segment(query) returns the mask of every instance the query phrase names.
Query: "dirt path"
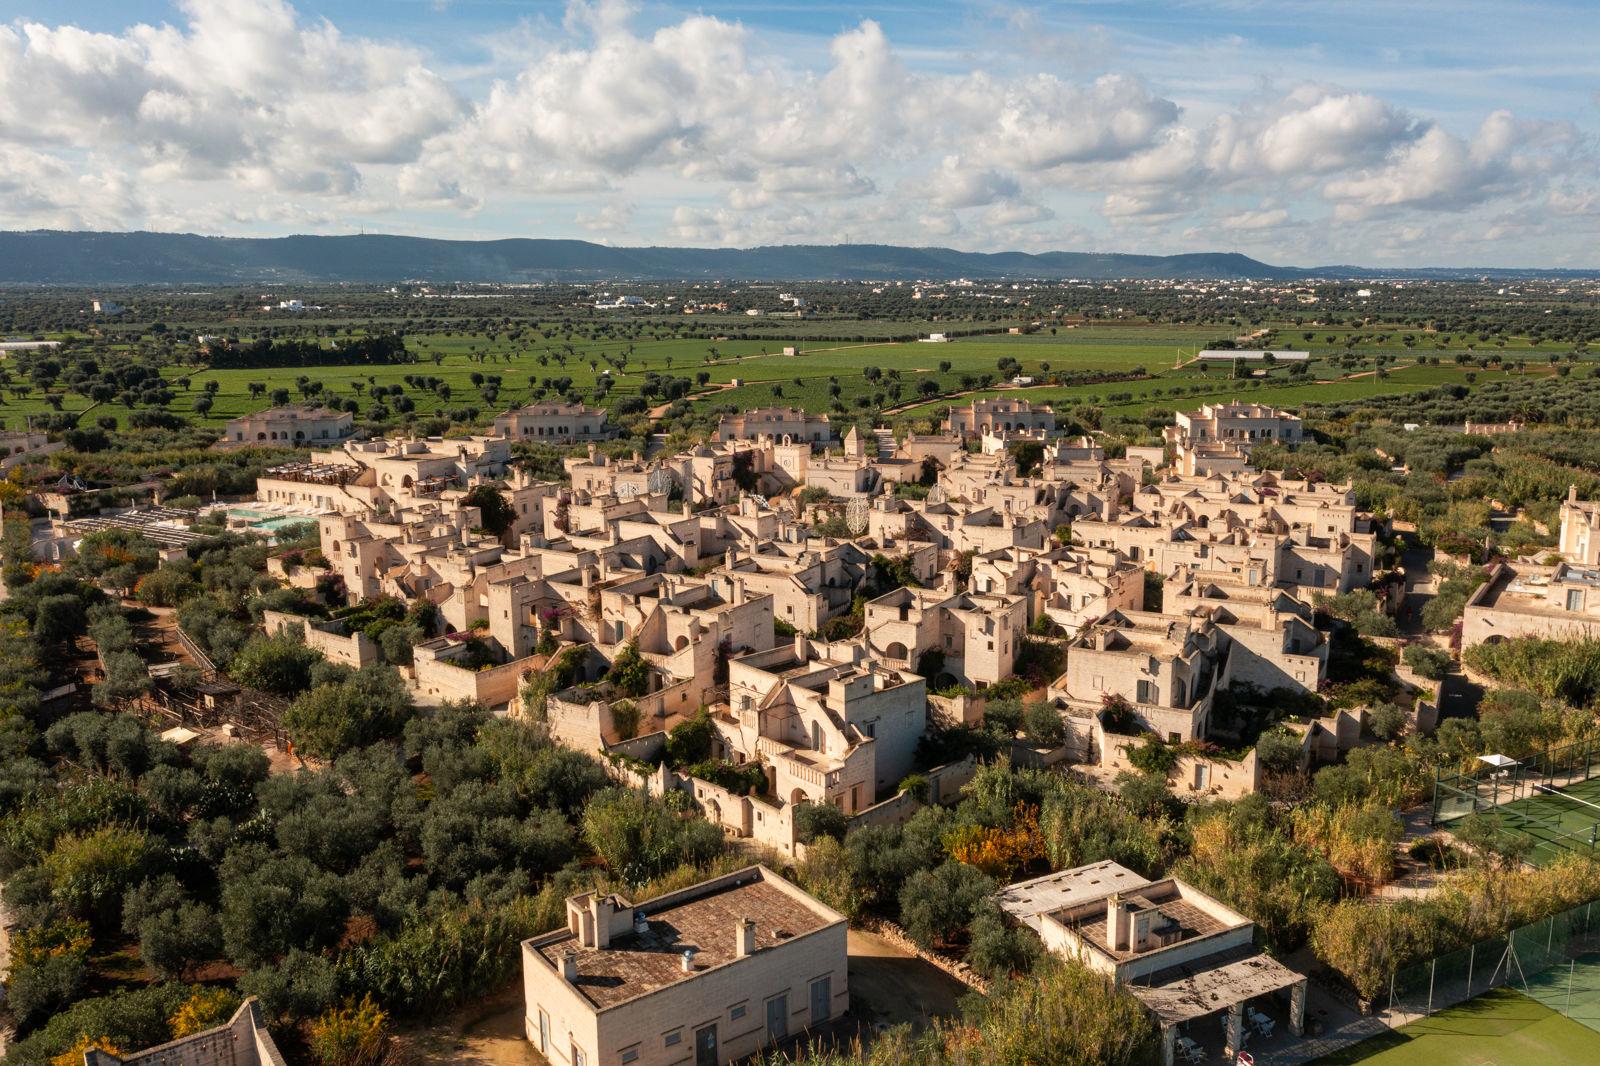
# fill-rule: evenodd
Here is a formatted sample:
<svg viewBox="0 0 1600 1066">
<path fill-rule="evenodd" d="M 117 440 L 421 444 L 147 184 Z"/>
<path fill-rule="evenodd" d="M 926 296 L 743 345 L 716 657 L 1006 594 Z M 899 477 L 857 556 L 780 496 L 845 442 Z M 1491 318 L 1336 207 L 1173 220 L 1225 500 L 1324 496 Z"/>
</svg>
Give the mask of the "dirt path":
<svg viewBox="0 0 1600 1066">
<path fill-rule="evenodd" d="M 971 990 L 960 981 L 875 934 L 864 930 L 851 929 L 848 934 L 850 1007 L 857 1020 L 873 1028 L 910 1024 L 919 1029 L 925 1027 L 932 1018 L 956 1015 L 960 998 Z"/>
<path fill-rule="evenodd" d="M 706 391 L 694 397 L 695 400 L 703 400 L 717 393 L 730 390 L 736 387 L 731 381 L 724 383 L 717 383 Z M 649 418 L 658 419 L 664 416 L 666 412 L 670 407 L 671 403 L 657 405 L 649 411 Z"/>
<path fill-rule="evenodd" d="M 424 1066 L 541 1066 L 544 1062 L 524 1033 L 524 1007 L 521 984 L 517 983 L 494 999 L 458 1013 L 433 1028 L 400 1034 L 399 1039 L 411 1053 L 411 1061 Z"/>
</svg>

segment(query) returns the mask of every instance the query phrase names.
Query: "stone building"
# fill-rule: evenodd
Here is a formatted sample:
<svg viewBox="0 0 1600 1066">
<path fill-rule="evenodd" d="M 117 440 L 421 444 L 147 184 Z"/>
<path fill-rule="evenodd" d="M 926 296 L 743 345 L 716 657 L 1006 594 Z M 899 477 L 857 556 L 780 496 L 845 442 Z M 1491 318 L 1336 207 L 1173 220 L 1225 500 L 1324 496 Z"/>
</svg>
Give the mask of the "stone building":
<svg viewBox="0 0 1600 1066">
<path fill-rule="evenodd" d="M 801 408 L 789 407 L 772 407 L 755 409 L 723 416 L 713 437 L 714 441 L 755 440 L 765 435 L 781 443 L 786 437 L 795 442 L 808 442 L 815 445 L 826 444 L 834 438 L 828 415 L 812 414 Z"/>
<path fill-rule="evenodd" d="M 223 442 L 230 444 L 260 444 L 290 447 L 311 443 L 323 445 L 348 438 L 354 429 L 352 413 L 320 407 L 284 406 L 264 410 L 229 421 L 224 428 Z"/>
<path fill-rule="evenodd" d="M 1204 404 L 1197 410 L 1176 412 L 1174 424 L 1166 429 L 1165 438 L 1169 443 L 1210 442 L 1228 442 L 1246 447 L 1262 441 L 1297 445 L 1303 438 L 1303 422 L 1298 416 L 1266 405 L 1234 401 L 1220 404 Z"/>
<path fill-rule="evenodd" d="M 616 429 L 608 423 L 607 411 L 575 402 L 539 402 L 505 412 L 496 418 L 494 428 L 496 435 L 513 439 L 559 444 L 580 443 L 610 439 L 616 435 Z"/>
<path fill-rule="evenodd" d="M 848 1009 L 847 920 L 765 867 L 753 866 L 636 904 L 617 896 L 588 893 L 568 899 L 566 928 L 522 943 L 526 1034 L 545 1061 L 556 1066 L 720 1066 L 840 1016 Z"/>
<path fill-rule="evenodd" d="M 1186 882 L 1173 878 L 1151 881 L 1113 862 L 1100 862 L 1011 885 L 995 896 L 1000 908 L 1015 921 L 1035 931 L 1049 952 L 1076 960 L 1129 990 L 1152 1013 L 1162 1035 L 1164 1066 L 1172 1066 L 1180 1039 L 1180 1025 L 1192 1033 L 1203 1032 L 1203 1022 L 1213 1023 L 1225 1059 L 1232 1061 L 1245 1046 L 1247 1020 L 1255 1034 L 1270 1035 L 1277 1020 L 1259 1009 L 1265 1007 L 1286 1020 L 1289 1033 L 1297 1037 L 1303 1032 L 1308 986 L 1307 977 L 1256 951 L 1254 924 L 1243 915 Z"/>
<path fill-rule="evenodd" d="M 1050 405 L 1036 405 L 1025 399 L 1005 397 L 975 399 L 967 406 L 950 408 L 944 427 L 946 432 L 966 438 L 977 438 L 984 435 L 1017 431 L 1047 435 L 1055 434 L 1056 417 Z"/>
</svg>

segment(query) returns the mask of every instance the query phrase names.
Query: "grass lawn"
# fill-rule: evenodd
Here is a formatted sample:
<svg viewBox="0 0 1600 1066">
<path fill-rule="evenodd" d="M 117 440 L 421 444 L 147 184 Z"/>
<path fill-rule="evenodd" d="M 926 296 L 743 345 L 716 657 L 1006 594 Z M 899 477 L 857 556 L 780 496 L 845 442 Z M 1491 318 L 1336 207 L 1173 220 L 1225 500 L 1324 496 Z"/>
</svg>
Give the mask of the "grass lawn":
<svg viewBox="0 0 1600 1066">
<path fill-rule="evenodd" d="M 1519 992 L 1498 989 L 1383 1036 L 1376 1037 L 1318 1061 L 1316 1066 L 1338 1066 L 1359 1063 L 1369 1066 L 1553 1066 L 1557 1064 L 1600 1062 L 1600 1034 L 1564 1017 Z"/>
</svg>

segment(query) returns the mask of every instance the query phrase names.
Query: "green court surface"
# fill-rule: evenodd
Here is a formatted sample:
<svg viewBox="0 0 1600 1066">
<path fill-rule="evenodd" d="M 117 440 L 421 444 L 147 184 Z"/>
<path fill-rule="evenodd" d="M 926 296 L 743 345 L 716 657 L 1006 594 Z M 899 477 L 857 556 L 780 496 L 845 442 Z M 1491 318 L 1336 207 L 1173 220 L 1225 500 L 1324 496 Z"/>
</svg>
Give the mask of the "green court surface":
<svg viewBox="0 0 1600 1066">
<path fill-rule="evenodd" d="M 1498 989 L 1387 1034 L 1379 1036 L 1318 1060 L 1315 1066 L 1342 1066 L 1359 1063 L 1369 1066 L 1556 1066 L 1560 1064 L 1600 1063 L 1600 1034 L 1564 1017 L 1517 991 Z"/>
<path fill-rule="evenodd" d="M 1529 860 L 1541 866 L 1568 852 L 1591 854 L 1600 849 L 1600 776 L 1556 790 L 1532 790 L 1524 797 L 1496 808 L 1492 813 L 1500 815 L 1504 829 L 1519 833 L 1536 841 Z"/>
</svg>

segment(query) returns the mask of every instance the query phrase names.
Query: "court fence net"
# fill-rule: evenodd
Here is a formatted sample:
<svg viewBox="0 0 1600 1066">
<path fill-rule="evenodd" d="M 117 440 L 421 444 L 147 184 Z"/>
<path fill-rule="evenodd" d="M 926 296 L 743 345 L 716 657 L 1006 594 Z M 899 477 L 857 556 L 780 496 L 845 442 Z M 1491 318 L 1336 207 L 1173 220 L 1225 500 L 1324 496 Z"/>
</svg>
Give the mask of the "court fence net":
<svg viewBox="0 0 1600 1066">
<path fill-rule="evenodd" d="M 1591 901 L 1534 923 L 1511 930 L 1505 937 L 1486 940 L 1400 969 L 1392 975 L 1387 999 L 1389 1011 L 1424 1017 L 1497 988 L 1508 987 L 1523 992 L 1550 1009 L 1600 1033 L 1600 901 Z"/>
<path fill-rule="evenodd" d="M 1503 767 L 1480 761 L 1469 771 L 1436 773 L 1432 806 L 1432 824 L 1441 825 L 1472 814 L 1486 813 L 1553 789 L 1559 790 L 1600 776 L 1600 737 L 1550 747 Z"/>
</svg>

